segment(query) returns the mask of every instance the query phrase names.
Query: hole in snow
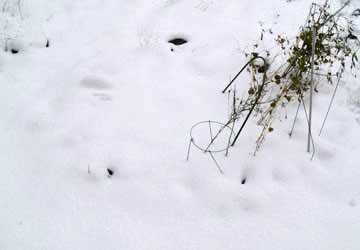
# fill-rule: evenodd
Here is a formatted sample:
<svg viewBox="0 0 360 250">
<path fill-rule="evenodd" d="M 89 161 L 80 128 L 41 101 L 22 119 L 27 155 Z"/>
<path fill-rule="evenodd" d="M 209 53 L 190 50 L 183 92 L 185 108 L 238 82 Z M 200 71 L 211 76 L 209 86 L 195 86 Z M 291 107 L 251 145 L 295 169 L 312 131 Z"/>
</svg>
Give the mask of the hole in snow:
<svg viewBox="0 0 360 250">
<path fill-rule="evenodd" d="M 115 172 L 111 169 L 107 168 L 108 176 L 109 177 L 113 175 L 114 173 Z"/>
<path fill-rule="evenodd" d="M 9 41 L 9 43 L 7 47 L 12 54 L 16 54 L 21 51 L 24 51 L 25 45 L 23 41 L 18 39 L 19 40 L 13 40 Z"/>
<path fill-rule="evenodd" d="M 182 38 L 175 38 L 168 41 L 168 42 L 172 44 L 177 45 L 177 46 L 180 45 L 187 43 L 187 40 L 186 40 Z"/>
<path fill-rule="evenodd" d="M 243 178 L 242 182 L 241 183 L 241 184 L 245 184 L 246 182 L 246 178 Z"/>
</svg>

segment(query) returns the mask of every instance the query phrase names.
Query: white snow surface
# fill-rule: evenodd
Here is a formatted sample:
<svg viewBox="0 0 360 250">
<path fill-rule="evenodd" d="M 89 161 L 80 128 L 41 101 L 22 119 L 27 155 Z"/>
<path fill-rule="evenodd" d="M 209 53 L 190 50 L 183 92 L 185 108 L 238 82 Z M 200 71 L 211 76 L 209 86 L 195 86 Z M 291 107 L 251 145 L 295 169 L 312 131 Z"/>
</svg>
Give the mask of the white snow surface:
<svg viewBox="0 0 360 250">
<path fill-rule="evenodd" d="M 254 43 L 259 36 L 259 20 L 278 33 L 294 36 L 306 18 L 311 1 L 259 0 L 246 1 L 226 0 L 134 0 L 130 1 L 84 0 L 25 0 L 23 8 L 24 18 L 20 35 L 10 44 L 20 50 L 18 54 L 0 51 L 0 122 L 0 250 L 108 250 L 112 249 L 137 250 L 261 250 L 360 250 L 360 129 L 359 110 L 360 88 L 357 80 L 347 75 L 342 81 L 322 136 L 318 135 L 334 86 L 324 85 L 314 97 L 314 115 L 313 124 L 316 153 L 314 159 L 306 152 L 307 126 L 305 115 L 301 109 L 292 139 L 288 136 L 297 106 L 296 102 L 287 108 L 288 119 L 277 120 L 260 151 L 253 157 L 255 142 L 259 133 L 256 117 L 252 117 L 227 158 L 223 153 L 214 154 L 225 174 L 220 174 L 210 156 L 192 147 L 188 163 L 186 159 L 190 128 L 197 122 L 207 120 L 226 121 L 228 113 L 228 96 L 220 92 L 246 61 L 241 51 Z M 180 46 L 169 45 L 168 40 L 178 36 L 186 38 L 189 42 Z M 249 85 L 240 79 L 236 86 L 244 92 Z M 360 7 L 355 0 L 345 12 Z M 335 10 L 341 3 L 333 0 L 332 5 Z M 45 48 L 46 39 L 50 39 L 50 47 Z M 115 173 L 108 176 L 107 168 Z"/>
</svg>

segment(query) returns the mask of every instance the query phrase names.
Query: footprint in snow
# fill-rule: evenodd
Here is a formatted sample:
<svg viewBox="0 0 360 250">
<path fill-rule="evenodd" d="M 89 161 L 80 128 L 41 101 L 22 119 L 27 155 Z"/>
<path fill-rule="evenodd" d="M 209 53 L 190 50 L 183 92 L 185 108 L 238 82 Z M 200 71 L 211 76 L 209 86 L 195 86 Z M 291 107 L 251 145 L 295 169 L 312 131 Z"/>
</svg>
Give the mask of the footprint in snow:
<svg viewBox="0 0 360 250">
<path fill-rule="evenodd" d="M 80 83 L 84 88 L 95 91 L 105 91 L 110 89 L 114 86 L 108 81 L 97 76 L 86 76 L 86 77 L 82 79 Z M 94 98 L 100 101 L 109 101 L 111 100 L 111 96 L 105 93 L 101 92 L 93 92 L 92 95 Z"/>
<path fill-rule="evenodd" d="M 99 100 L 104 101 L 110 101 L 111 99 L 112 98 L 108 95 L 104 93 L 93 93 L 93 97 Z"/>
<path fill-rule="evenodd" d="M 353 198 L 349 200 L 349 205 L 352 207 L 356 207 L 357 204 L 355 198 L 354 200 Z"/>
<path fill-rule="evenodd" d="M 83 79 L 82 79 L 80 83 L 83 87 L 94 90 L 103 90 L 110 89 L 113 87 L 112 84 L 107 81 L 96 76 L 88 76 Z"/>
</svg>

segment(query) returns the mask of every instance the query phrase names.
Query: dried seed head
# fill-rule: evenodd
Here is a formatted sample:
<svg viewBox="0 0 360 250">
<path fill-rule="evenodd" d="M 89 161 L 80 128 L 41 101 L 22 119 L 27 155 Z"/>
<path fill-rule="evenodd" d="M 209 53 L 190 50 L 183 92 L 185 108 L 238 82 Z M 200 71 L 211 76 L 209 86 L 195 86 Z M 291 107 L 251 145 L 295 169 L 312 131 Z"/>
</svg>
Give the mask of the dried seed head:
<svg viewBox="0 0 360 250">
<path fill-rule="evenodd" d="M 265 68 L 266 67 L 263 66 L 259 67 L 258 72 L 260 73 L 264 73 L 265 72 Z"/>
<path fill-rule="evenodd" d="M 250 88 L 248 92 L 249 95 L 251 95 L 255 94 L 255 90 L 252 88 Z"/>
</svg>

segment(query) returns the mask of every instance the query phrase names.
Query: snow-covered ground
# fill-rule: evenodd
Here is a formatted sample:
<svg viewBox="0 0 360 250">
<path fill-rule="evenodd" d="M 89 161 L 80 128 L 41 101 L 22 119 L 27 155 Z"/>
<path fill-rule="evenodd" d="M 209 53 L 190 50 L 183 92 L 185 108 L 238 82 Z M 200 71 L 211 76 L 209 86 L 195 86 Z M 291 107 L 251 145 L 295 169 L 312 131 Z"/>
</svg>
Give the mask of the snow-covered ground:
<svg viewBox="0 0 360 250">
<path fill-rule="evenodd" d="M 316 153 L 312 162 L 306 150 L 307 127 L 304 112 L 300 112 L 292 139 L 288 136 L 296 109 L 296 103 L 287 109 L 288 119 L 276 120 L 274 133 L 269 134 L 259 153 L 254 157 L 255 142 L 259 133 L 255 118 L 251 118 L 235 147 L 231 147 L 228 158 L 222 153 L 214 154 L 225 174 L 219 173 L 211 157 L 193 147 L 186 162 L 190 128 L 197 122 L 207 120 L 226 121 L 228 113 L 228 97 L 220 91 L 246 61 L 241 51 L 259 38 L 259 20 L 278 33 L 294 36 L 307 16 L 311 0 L 257 0 L 248 1 L 228 0 L 134 0 L 130 1 L 92 0 L 25 0 L 22 10 L 23 20 L 19 25 L 18 38 L 8 44 L 20 53 L 0 52 L 0 153 L 0 250 L 108 250 L 112 249 L 161 250 L 221 250 L 226 249 L 263 250 L 360 250 L 360 119 L 359 112 L 360 88 L 357 80 L 347 75 L 342 81 L 322 136 L 317 136 L 334 87 L 326 85 L 314 97 L 314 117 L 313 124 Z M 189 42 L 177 47 L 167 41 L 178 36 L 186 38 Z M 354 1 L 345 12 L 351 13 L 360 3 Z M 248 87 L 239 80 L 238 88 L 243 91 Z M 336 10 L 340 3 L 335 0 L 331 3 Z M 21 20 L 17 17 L 9 18 L 14 22 Z M 48 38 L 51 46 L 45 47 Z M 110 177 L 107 168 L 114 172 Z"/>
</svg>

